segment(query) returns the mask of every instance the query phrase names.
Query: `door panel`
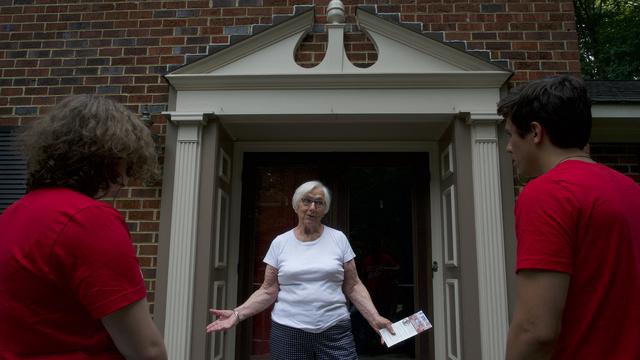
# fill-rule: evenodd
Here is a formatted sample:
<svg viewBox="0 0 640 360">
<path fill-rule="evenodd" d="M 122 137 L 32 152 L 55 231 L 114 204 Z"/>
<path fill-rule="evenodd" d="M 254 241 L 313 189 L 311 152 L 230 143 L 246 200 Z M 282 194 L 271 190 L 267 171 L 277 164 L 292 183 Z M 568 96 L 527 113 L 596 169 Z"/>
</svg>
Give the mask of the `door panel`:
<svg viewBox="0 0 640 360">
<path fill-rule="evenodd" d="M 264 154 L 246 153 L 244 158 L 243 183 L 239 301 L 243 301 L 262 284 L 265 266 L 262 260 L 275 236 L 296 226 L 297 219 L 290 202 L 295 188 L 305 181 L 317 179 L 326 184 L 332 192 L 331 210 L 322 222 L 342 231 L 347 235 L 356 254 L 356 263 L 361 279 L 368 287 L 380 313 L 393 321 L 399 320 L 419 309 L 432 313 L 431 296 L 430 249 L 428 205 L 427 154 L 411 153 L 378 154 L 366 153 L 270 153 Z M 432 335 L 420 336 L 390 349 L 380 345 L 378 337 L 354 308 L 352 322 L 358 350 L 362 357 L 395 353 L 395 359 L 413 359 L 418 354 L 420 359 L 432 358 Z M 268 358 L 268 345 L 271 322 L 270 309 L 241 324 L 238 330 L 237 359 L 257 359 Z"/>
<path fill-rule="evenodd" d="M 220 123 L 212 120 L 209 126 L 215 126 L 215 158 L 213 163 L 214 175 L 214 198 L 213 227 L 214 233 L 212 234 L 211 259 L 210 303 L 210 308 L 223 309 L 227 308 L 226 299 L 228 284 L 228 259 L 231 194 L 232 174 L 231 167 L 233 155 L 233 144 L 230 136 Z M 224 332 L 215 332 L 209 338 L 209 359 L 218 360 L 224 358 Z"/>
<path fill-rule="evenodd" d="M 444 133 L 439 142 L 440 164 L 440 197 L 442 210 L 443 263 L 440 267 L 443 273 L 445 334 L 445 352 L 447 360 L 462 360 L 461 315 L 460 287 L 461 283 L 461 254 L 459 225 L 460 221 L 458 201 L 458 180 L 460 169 L 458 162 L 458 149 L 456 145 L 456 134 L 460 135 L 454 122 Z"/>
</svg>

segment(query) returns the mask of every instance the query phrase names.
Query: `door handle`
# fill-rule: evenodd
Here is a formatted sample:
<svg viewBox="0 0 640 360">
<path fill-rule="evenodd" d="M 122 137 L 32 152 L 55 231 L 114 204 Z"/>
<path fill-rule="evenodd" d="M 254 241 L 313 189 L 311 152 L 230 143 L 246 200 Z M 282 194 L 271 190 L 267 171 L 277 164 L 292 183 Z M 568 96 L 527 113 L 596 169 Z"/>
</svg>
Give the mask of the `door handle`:
<svg viewBox="0 0 640 360">
<path fill-rule="evenodd" d="M 439 265 L 437 261 L 433 261 L 432 266 L 432 270 L 435 274 L 436 271 L 437 273 L 439 269 Z"/>
</svg>

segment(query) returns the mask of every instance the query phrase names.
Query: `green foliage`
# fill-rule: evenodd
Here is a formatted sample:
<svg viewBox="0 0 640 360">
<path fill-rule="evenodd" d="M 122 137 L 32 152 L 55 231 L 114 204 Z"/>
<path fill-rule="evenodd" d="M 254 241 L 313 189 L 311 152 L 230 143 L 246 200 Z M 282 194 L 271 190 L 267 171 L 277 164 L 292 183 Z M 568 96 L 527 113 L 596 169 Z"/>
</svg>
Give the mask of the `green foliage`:
<svg viewBox="0 0 640 360">
<path fill-rule="evenodd" d="M 577 27 L 583 76 L 587 79 L 608 80 L 629 80 L 640 79 L 640 1 L 636 0 L 574 0 Z"/>
</svg>

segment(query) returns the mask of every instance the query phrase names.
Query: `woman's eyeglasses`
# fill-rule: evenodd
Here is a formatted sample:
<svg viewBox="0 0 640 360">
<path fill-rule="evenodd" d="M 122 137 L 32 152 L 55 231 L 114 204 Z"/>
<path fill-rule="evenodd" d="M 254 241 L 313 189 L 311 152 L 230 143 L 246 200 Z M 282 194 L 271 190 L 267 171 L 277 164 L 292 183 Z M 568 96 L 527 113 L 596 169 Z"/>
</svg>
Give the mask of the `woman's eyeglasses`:
<svg viewBox="0 0 640 360">
<path fill-rule="evenodd" d="M 311 206 L 311 204 L 314 204 L 317 209 L 319 209 L 324 208 L 326 204 L 325 204 L 324 200 L 316 200 L 309 198 L 305 197 L 301 199 L 302 203 L 306 206 Z"/>
</svg>

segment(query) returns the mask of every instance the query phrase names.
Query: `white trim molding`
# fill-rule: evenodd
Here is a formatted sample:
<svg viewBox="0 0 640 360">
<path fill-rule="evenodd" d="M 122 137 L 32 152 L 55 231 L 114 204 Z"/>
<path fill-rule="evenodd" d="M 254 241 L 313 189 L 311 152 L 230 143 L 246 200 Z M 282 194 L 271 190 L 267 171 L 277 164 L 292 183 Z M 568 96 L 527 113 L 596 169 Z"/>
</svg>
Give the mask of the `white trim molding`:
<svg viewBox="0 0 640 360">
<path fill-rule="evenodd" d="M 462 360 L 461 349 L 460 324 L 459 296 L 458 279 L 447 279 L 446 282 L 445 298 L 446 310 L 447 338 L 447 360 Z"/>
<path fill-rule="evenodd" d="M 497 126 L 502 118 L 496 114 L 482 113 L 468 113 L 462 115 L 466 117 L 466 121 L 471 127 L 471 143 L 475 223 L 478 276 L 480 328 L 482 359 L 497 359 L 504 358 L 508 325 L 508 307 L 506 289 L 506 280 L 504 250 L 504 236 L 502 219 L 500 174 Z"/>
<path fill-rule="evenodd" d="M 442 152 L 440 156 L 441 170 L 441 179 L 444 180 L 448 177 L 453 174 L 454 170 L 454 156 L 453 145 L 451 142 Z"/>
<path fill-rule="evenodd" d="M 175 159 L 175 174 L 171 215 L 170 248 L 169 255 L 165 329 L 164 337 L 170 359 L 189 359 L 192 324 L 193 301 L 194 283 L 198 196 L 200 169 L 202 126 L 207 124 L 203 114 L 181 114 L 173 113 L 170 120 L 178 125 L 178 132 Z"/>
<path fill-rule="evenodd" d="M 445 255 L 445 265 L 454 267 L 458 267 L 458 254 L 457 227 L 456 210 L 457 212 L 455 185 L 452 185 L 445 189 L 442 194 L 442 204 L 443 232 Z"/>
<path fill-rule="evenodd" d="M 227 263 L 229 224 L 229 216 L 230 202 L 229 197 L 225 191 L 218 187 L 217 196 L 217 213 L 216 224 L 215 247 L 215 251 L 214 264 L 215 268 L 222 268 L 226 267 Z"/>
<path fill-rule="evenodd" d="M 224 336 L 226 332 L 222 331 L 218 331 L 210 334 L 211 338 L 210 348 L 211 358 L 213 360 L 222 360 L 224 356 Z M 213 299 L 212 308 L 217 309 L 226 309 L 226 281 L 214 281 L 213 286 Z M 213 317 L 211 320 L 214 321 Z"/>
</svg>

